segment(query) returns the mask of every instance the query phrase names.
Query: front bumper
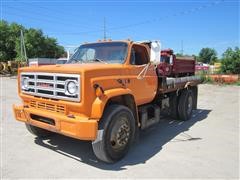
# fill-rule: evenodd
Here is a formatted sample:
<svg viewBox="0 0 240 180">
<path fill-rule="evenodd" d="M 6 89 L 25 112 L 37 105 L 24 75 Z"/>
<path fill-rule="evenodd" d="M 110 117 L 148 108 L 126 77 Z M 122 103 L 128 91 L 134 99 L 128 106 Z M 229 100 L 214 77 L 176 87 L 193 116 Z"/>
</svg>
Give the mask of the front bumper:
<svg viewBox="0 0 240 180">
<path fill-rule="evenodd" d="M 97 135 L 98 123 L 97 119 L 92 120 L 88 118 L 79 116 L 69 117 L 68 116 L 52 112 L 48 112 L 41 110 L 36 109 L 22 106 L 18 106 L 14 105 L 13 107 L 15 118 L 19 121 L 20 121 L 51 131 L 65 135 L 71 137 L 83 140 L 95 140 Z M 51 120 L 54 124 L 45 123 L 47 122 L 39 121 L 38 119 L 34 119 L 34 117 L 44 117 Z"/>
</svg>

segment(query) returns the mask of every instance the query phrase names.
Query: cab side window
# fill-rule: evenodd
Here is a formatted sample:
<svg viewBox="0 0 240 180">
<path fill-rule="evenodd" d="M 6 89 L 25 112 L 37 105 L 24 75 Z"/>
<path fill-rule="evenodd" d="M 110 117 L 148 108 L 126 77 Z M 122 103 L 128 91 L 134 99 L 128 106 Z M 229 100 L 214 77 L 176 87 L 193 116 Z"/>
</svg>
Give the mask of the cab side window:
<svg viewBox="0 0 240 180">
<path fill-rule="evenodd" d="M 149 61 L 149 59 L 147 51 L 145 48 L 145 47 L 138 45 L 133 45 L 131 52 L 131 58 L 130 63 L 133 65 L 140 65 L 147 64 Z"/>
<path fill-rule="evenodd" d="M 135 63 L 135 51 L 132 47 L 131 53 L 131 57 L 130 62 L 133 66 Z"/>
</svg>

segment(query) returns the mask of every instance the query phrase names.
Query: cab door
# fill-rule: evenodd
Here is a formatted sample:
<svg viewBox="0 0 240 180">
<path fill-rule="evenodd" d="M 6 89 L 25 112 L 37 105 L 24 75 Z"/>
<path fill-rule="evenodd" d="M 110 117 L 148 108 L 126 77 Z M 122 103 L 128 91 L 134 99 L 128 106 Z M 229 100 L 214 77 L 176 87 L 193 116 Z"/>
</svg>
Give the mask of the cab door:
<svg viewBox="0 0 240 180">
<path fill-rule="evenodd" d="M 156 94 L 157 90 L 158 83 L 157 81 L 157 77 L 154 65 L 150 65 L 149 62 L 149 55 L 147 50 L 145 46 L 140 44 L 134 44 L 131 49 L 131 56 L 129 64 L 127 66 L 130 82 L 127 86 L 133 92 L 137 105 L 139 105 L 151 102 L 154 98 Z"/>
</svg>

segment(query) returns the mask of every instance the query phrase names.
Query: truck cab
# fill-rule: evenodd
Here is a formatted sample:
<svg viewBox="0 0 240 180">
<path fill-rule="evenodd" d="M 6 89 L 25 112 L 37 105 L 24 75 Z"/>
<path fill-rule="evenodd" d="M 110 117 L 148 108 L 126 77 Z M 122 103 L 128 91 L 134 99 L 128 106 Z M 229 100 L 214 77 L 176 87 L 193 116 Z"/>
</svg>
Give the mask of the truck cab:
<svg viewBox="0 0 240 180">
<path fill-rule="evenodd" d="M 110 41 L 87 43 L 80 46 L 75 53 L 66 64 L 62 64 L 43 66 L 37 66 L 20 68 L 18 72 L 18 92 L 23 104 L 13 107 L 16 119 L 25 123 L 28 130 L 33 134 L 39 137 L 45 137 L 57 133 L 82 140 L 88 140 L 92 141 L 93 150 L 98 159 L 108 163 L 115 162 L 124 157 L 134 140 L 139 129 L 145 129 L 159 122 L 161 109 L 170 108 L 170 112 L 174 112 L 178 114 L 180 119 L 185 120 L 190 119 L 192 111 L 196 106 L 196 85 L 199 83 L 192 77 L 180 82 L 179 86 L 168 84 L 157 75 L 156 64 L 151 62 L 151 46 L 147 43 L 140 43 L 127 40 L 119 41 Z M 172 108 L 170 106 L 175 92 L 185 88 L 194 90 L 184 92 L 181 98 L 174 99 L 179 103 Z M 182 106 L 177 113 L 178 104 Z"/>
<path fill-rule="evenodd" d="M 177 77 L 186 76 L 190 76 L 194 75 L 195 71 L 195 59 L 192 57 L 177 57 L 172 49 L 165 49 L 167 50 L 162 50 L 161 53 L 160 63 L 158 65 L 158 75 L 160 76 Z"/>
<path fill-rule="evenodd" d="M 174 54 L 173 55 L 173 50 L 169 49 L 165 49 L 167 50 L 162 50 L 161 53 L 160 62 L 158 66 L 158 75 L 161 76 L 170 76 L 172 71 L 173 59 L 176 58 Z"/>
</svg>

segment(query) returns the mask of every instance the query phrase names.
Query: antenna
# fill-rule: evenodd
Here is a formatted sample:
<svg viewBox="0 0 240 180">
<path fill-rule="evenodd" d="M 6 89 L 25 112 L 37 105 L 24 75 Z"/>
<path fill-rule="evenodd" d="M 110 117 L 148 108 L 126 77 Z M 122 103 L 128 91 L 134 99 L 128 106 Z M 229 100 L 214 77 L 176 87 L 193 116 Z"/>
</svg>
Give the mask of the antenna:
<svg viewBox="0 0 240 180">
<path fill-rule="evenodd" d="M 106 18 L 104 16 L 104 33 L 103 31 L 104 34 L 103 35 L 105 36 L 103 37 L 105 41 L 106 39 Z"/>
</svg>

